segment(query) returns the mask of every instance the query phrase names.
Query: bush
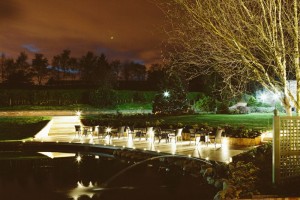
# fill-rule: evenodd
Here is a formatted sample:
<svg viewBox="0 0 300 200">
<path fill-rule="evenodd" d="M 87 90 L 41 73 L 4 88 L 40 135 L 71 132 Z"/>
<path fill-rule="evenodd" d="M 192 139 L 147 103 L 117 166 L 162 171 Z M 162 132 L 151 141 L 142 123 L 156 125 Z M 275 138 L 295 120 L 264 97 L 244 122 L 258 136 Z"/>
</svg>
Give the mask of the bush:
<svg viewBox="0 0 300 200">
<path fill-rule="evenodd" d="M 230 108 L 229 111 L 230 109 L 230 114 L 249 114 L 250 113 L 250 109 L 248 107 L 244 106 L 238 106 L 235 108 Z"/>
<path fill-rule="evenodd" d="M 212 97 L 206 96 L 203 95 L 195 104 L 196 109 L 198 109 L 203 112 L 209 112 L 213 110 L 215 106 L 214 105 L 214 99 L 210 98 Z"/>
<path fill-rule="evenodd" d="M 222 103 L 218 105 L 217 109 L 217 113 L 220 114 L 229 114 L 230 113 L 229 109 L 229 105 L 228 107 L 229 103 L 227 102 L 222 102 Z"/>
<path fill-rule="evenodd" d="M 113 107 L 115 106 L 117 102 L 116 101 L 116 93 L 114 90 L 105 88 L 101 88 L 99 89 L 94 91 L 90 93 L 89 97 L 89 101 L 91 104 L 92 105 L 100 107 Z"/>
</svg>

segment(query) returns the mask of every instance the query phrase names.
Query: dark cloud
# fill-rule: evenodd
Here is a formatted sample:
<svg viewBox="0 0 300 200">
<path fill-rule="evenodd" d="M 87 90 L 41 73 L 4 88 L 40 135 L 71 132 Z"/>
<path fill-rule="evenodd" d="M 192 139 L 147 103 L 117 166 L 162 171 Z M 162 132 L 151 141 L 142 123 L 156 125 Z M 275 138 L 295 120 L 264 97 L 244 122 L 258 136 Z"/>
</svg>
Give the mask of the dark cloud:
<svg viewBox="0 0 300 200">
<path fill-rule="evenodd" d="M 20 11 L 18 8 L 17 3 L 16 1 L 12 0 L 1 0 L 0 3 L 0 19 L 1 21 L 14 18 L 18 16 Z"/>
<path fill-rule="evenodd" d="M 18 55 L 21 49 L 31 51 L 37 48 L 42 53 L 51 57 L 66 48 L 70 49 L 75 56 L 80 56 L 84 54 L 88 51 L 99 53 L 101 50 L 111 58 L 116 59 L 138 60 L 147 64 L 157 61 L 160 57 L 160 45 L 164 35 L 161 30 L 163 16 L 162 13 L 154 4 L 147 0 L 71 0 L 10 0 L 9 3 L 0 3 L 7 6 L 11 6 L 19 17 L 14 19 L 0 27 L 0 51 L 7 52 L 8 55 Z M 24 44 L 31 44 L 28 49 Z M 19 10 L 14 7 L 20 8 Z"/>
</svg>

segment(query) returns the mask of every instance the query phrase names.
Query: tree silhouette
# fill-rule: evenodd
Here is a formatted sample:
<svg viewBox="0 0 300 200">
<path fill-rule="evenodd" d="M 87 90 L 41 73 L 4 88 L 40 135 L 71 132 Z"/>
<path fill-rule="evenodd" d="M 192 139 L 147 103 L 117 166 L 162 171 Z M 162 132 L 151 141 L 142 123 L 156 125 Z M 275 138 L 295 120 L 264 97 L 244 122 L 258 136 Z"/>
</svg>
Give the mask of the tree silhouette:
<svg viewBox="0 0 300 200">
<path fill-rule="evenodd" d="M 39 54 L 35 54 L 35 58 L 32 60 L 32 64 L 33 76 L 36 77 L 39 86 L 40 85 L 42 84 L 42 80 L 47 76 L 49 72 L 48 65 L 48 59 L 43 56 L 45 55 L 37 53 Z"/>
</svg>

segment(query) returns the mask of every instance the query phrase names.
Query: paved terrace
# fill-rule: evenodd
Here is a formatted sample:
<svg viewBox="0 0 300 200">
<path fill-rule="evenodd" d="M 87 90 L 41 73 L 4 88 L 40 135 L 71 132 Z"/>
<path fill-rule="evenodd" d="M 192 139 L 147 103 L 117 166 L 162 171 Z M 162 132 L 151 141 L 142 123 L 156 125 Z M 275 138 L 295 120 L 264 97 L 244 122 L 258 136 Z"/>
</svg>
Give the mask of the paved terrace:
<svg viewBox="0 0 300 200">
<path fill-rule="evenodd" d="M 142 139 L 129 137 L 125 136 L 120 138 L 115 138 L 110 140 L 107 138 L 103 138 L 93 135 L 78 137 L 75 133 L 75 125 L 82 125 L 78 116 L 72 116 L 53 116 L 51 121 L 49 122 L 47 126 L 36 135 L 34 140 L 38 142 L 62 142 L 70 144 L 70 143 L 81 144 L 93 145 L 95 147 L 113 146 L 118 147 L 122 147 L 145 150 L 188 156 L 211 160 L 223 162 L 229 162 L 233 156 L 244 152 L 254 147 L 252 146 L 248 147 L 236 146 L 229 145 L 223 142 L 222 146 L 218 143 L 216 149 L 214 143 L 204 144 L 195 144 L 192 140 L 191 144 L 190 141 L 178 141 L 177 143 L 173 140 L 167 144 L 164 139 L 158 144 L 158 140 L 154 141 Z"/>
</svg>

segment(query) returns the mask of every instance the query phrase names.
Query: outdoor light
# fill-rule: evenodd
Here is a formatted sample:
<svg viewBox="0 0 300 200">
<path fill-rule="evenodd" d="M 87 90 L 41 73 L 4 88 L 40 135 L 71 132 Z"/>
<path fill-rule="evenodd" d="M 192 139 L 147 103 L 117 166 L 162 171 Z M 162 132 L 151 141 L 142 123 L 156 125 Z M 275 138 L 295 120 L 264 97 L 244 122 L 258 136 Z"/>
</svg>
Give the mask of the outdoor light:
<svg viewBox="0 0 300 200">
<path fill-rule="evenodd" d="M 80 117 L 82 113 L 80 113 L 82 112 L 78 110 L 77 112 L 76 110 L 76 114 L 79 118 Z"/>
<path fill-rule="evenodd" d="M 170 96 L 170 92 L 166 90 L 165 92 L 164 90 L 163 96 L 165 97 L 169 97 Z"/>
<path fill-rule="evenodd" d="M 76 160 L 78 163 L 81 162 L 82 159 L 80 155 L 79 154 L 76 158 Z"/>
<path fill-rule="evenodd" d="M 260 98 L 263 102 L 267 99 L 267 95 L 264 93 L 263 92 L 260 96 Z"/>
<path fill-rule="evenodd" d="M 111 128 L 109 127 L 107 127 L 106 130 L 107 133 L 110 133 L 111 132 Z"/>
</svg>

